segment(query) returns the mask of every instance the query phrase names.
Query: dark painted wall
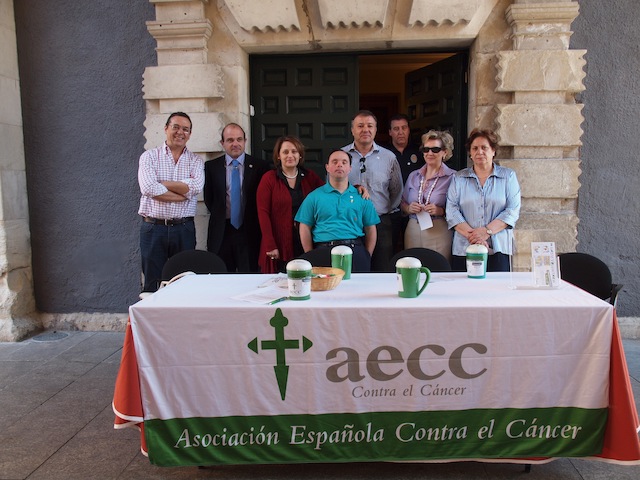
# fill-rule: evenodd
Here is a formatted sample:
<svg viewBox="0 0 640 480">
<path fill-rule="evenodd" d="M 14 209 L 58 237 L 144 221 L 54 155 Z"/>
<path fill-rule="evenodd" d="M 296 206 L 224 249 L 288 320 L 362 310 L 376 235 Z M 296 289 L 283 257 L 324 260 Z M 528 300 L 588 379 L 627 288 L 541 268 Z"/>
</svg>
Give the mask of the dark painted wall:
<svg viewBox="0 0 640 480">
<path fill-rule="evenodd" d="M 37 307 L 43 312 L 124 312 L 139 294 L 140 273 L 138 246 L 138 207 L 137 160 L 143 151 L 145 107 L 142 97 L 142 76 L 145 66 L 156 65 L 155 42 L 146 30 L 145 21 L 155 19 L 154 6 L 147 1 L 113 0 L 19 0 L 14 2 L 21 86 L 34 279 Z"/>
<path fill-rule="evenodd" d="M 618 314 L 624 316 L 640 316 L 640 170 L 637 165 L 640 152 L 640 82 L 637 77 L 640 70 L 640 33 L 637 23 L 640 16 L 640 2 L 636 0 L 618 0 L 614 2 L 580 1 L 580 14 L 572 25 L 571 49 L 587 49 L 585 90 L 577 99 L 584 104 L 583 145 L 581 149 L 582 169 L 579 203 L 578 250 L 595 255 L 608 264 L 613 273 L 614 281 L 625 285 L 618 301 Z"/>
</svg>

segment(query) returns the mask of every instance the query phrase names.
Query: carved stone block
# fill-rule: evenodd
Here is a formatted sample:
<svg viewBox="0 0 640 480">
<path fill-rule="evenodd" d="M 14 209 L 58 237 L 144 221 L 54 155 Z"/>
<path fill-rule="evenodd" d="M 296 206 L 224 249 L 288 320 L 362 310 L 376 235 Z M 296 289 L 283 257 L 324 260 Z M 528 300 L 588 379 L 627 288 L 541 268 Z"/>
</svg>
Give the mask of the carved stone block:
<svg viewBox="0 0 640 480">
<path fill-rule="evenodd" d="M 295 0 L 280 0 L 258 1 L 247 2 L 246 0 L 223 0 L 242 29 L 249 32 L 256 30 L 263 31 L 275 31 L 284 30 L 289 31 L 293 29 L 300 30 L 300 22 L 296 10 Z"/>
<path fill-rule="evenodd" d="M 581 138 L 583 131 L 580 127 L 583 120 L 581 112 L 583 105 L 534 104 L 516 105 L 508 105 L 500 104 L 496 106 L 498 113 L 496 120 L 497 126 L 496 133 L 500 136 L 500 145 L 515 146 L 574 146 L 581 145 Z"/>
<path fill-rule="evenodd" d="M 579 163 L 576 159 L 568 161 L 539 159 L 527 159 L 523 160 L 501 160 L 501 165 L 515 170 L 521 187 L 521 195 L 525 197 L 570 198 L 576 198 L 580 185 L 578 178 L 580 171 Z"/>
<path fill-rule="evenodd" d="M 369 0 L 318 0 L 321 24 L 325 29 L 332 28 L 349 28 L 353 26 L 359 28 L 364 26 L 373 27 L 377 27 L 384 26 L 389 0 L 379 0 L 375 1 Z"/>
<path fill-rule="evenodd" d="M 148 67 L 145 71 L 143 78 L 143 90 L 145 99 L 184 98 L 218 98 L 224 96 L 224 88 L 221 68 L 214 64 L 197 64 L 193 65 L 166 65 L 154 67 Z"/>
<path fill-rule="evenodd" d="M 439 25 L 445 23 L 451 24 L 466 23 L 470 22 L 482 4 L 487 2 L 480 0 L 413 0 L 409 18 L 409 25 L 421 24 L 423 25 L 434 24 Z"/>
<path fill-rule="evenodd" d="M 519 50 L 498 52 L 497 77 L 497 86 L 496 91 L 502 92 L 525 91 L 552 91 L 579 92 L 585 89 L 583 81 L 586 74 L 583 69 L 586 63 L 583 57 L 587 50 Z"/>
</svg>

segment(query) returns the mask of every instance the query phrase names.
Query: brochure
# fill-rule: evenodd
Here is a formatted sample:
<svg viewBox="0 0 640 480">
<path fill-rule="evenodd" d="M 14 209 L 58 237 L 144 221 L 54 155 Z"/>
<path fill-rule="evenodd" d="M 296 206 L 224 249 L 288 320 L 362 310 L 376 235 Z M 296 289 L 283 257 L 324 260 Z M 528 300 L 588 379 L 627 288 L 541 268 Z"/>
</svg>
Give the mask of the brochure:
<svg viewBox="0 0 640 480">
<path fill-rule="evenodd" d="M 560 284 L 560 280 L 559 263 L 554 242 L 531 242 L 532 260 L 532 267 L 534 286 L 544 288 L 558 288 Z"/>
</svg>

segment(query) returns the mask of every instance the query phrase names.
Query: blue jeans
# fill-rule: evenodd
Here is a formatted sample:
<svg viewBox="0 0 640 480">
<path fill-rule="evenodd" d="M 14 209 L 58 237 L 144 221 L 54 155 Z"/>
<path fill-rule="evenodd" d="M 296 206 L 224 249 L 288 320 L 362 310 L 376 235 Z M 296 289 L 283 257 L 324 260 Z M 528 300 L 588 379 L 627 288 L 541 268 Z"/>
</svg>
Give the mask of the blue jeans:
<svg viewBox="0 0 640 480">
<path fill-rule="evenodd" d="M 144 276 L 144 282 L 143 291 L 153 292 L 157 290 L 161 280 L 162 270 L 168 258 L 184 250 L 195 249 L 196 241 L 194 220 L 190 220 L 181 225 L 167 226 L 148 223 L 143 220 L 140 231 L 140 246 L 142 261 L 142 269 Z"/>
</svg>

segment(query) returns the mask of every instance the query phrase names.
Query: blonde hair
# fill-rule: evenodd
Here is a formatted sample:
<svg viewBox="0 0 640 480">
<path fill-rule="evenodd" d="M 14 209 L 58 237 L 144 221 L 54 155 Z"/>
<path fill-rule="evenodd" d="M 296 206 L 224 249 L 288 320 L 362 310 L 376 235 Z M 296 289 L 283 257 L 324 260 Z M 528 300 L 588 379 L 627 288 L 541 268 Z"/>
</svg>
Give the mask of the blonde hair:
<svg viewBox="0 0 640 480">
<path fill-rule="evenodd" d="M 447 151 L 444 157 L 444 161 L 448 160 L 453 156 L 454 144 L 454 140 L 451 134 L 446 131 L 431 130 L 421 136 L 421 146 L 423 146 L 427 141 L 432 140 L 439 140 L 442 144 L 443 149 Z"/>
</svg>

